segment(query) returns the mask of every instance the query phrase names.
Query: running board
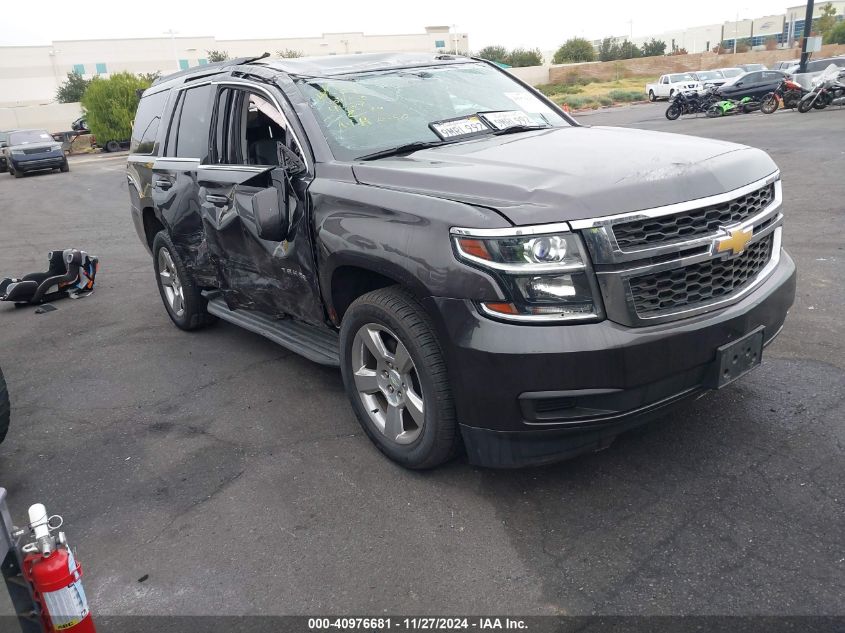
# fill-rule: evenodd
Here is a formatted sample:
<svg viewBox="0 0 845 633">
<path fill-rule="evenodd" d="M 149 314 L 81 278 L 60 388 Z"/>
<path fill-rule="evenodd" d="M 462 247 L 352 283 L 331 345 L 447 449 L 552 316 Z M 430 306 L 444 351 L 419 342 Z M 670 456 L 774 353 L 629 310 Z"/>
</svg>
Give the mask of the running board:
<svg viewBox="0 0 845 633">
<path fill-rule="evenodd" d="M 222 298 L 218 297 L 209 299 L 207 309 L 209 313 L 245 329 L 262 336 L 312 361 L 326 366 L 339 367 L 339 337 L 337 333 L 328 329 L 312 326 L 293 319 L 273 319 L 261 313 L 244 310 L 230 310 Z"/>
</svg>

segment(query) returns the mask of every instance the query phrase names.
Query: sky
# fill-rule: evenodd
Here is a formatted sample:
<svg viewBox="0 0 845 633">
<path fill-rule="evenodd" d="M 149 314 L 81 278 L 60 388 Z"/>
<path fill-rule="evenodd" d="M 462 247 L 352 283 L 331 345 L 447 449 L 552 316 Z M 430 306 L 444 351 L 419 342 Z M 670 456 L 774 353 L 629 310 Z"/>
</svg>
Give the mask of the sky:
<svg viewBox="0 0 845 633">
<path fill-rule="evenodd" d="M 459 32 L 468 32 L 472 51 L 491 44 L 553 50 L 570 37 L 579 36 L 594 39 L 610 35 L 646 36 L 668 30 L 735 20 L 784 13 L 788 5 L 775 0 L 684 0 L 677 2 L 650 0 L 624 0 L 524 2 L 436 0 L 408 1 L 361 0 L 355 1 L 321 0 L 299 3 L 288 0 L 240 2 L 225 1 L 145 0 L 124 3 L 113 0 L 91 0 L 23 2 L 3 1 L 0 45 L 45 45 L 54 40 L 147 37 L 157 37 L 172 29 L 180 36 L 214 36 L 220 39 L 235 39 L 318 36 L 325 32 L 363 32 L 369 34 L 420 33 L 429 25 L 454 25 Z"/>
</svg>

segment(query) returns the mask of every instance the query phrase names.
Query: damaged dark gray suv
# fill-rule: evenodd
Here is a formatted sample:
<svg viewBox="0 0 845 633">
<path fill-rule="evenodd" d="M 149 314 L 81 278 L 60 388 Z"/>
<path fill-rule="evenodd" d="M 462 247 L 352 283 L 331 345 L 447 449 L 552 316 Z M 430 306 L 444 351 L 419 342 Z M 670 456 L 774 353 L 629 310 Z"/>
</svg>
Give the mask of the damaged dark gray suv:
<svg viewBox="0 0 845 633">
<path fill-rule="evenodd" d="M 764 152 L 732 143 L 636 130 L 582 126 L 530 87 L 485 61 L 441 55 L 357 55 L 285 60 L 243 59 L 208 65 L 163 78 L 144 93 L 137 112 L 128 167 L 132 217 L 140 237 L 152 253 L 156 277 L 167 313 L 177 326 L 190 331 L 220 318 L 262 335 L 319 363 L 340 367 L 351 404 L 367 435 L 392 459 L 410 468 L 435 467 L 464 449 L 473 464 L 502 467 L 545 463 L 606 447 L 620 432 L 665 412 L 670 405 L 731 382 L 759 364 L 763 350 L 780 331 L 795 294 L 795 266 L 782 247 L 782 196 L 779 169 Z"/>
</svg>

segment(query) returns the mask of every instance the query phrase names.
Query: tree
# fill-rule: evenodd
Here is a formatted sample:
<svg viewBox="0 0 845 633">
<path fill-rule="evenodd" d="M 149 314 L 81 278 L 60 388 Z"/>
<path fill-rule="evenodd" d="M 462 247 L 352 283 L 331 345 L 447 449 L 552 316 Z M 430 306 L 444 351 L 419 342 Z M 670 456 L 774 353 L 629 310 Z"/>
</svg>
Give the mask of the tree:
<svg viewBox="0 0 845 633">
<path fill-rule="evenodd" d="M 611 61 L 619 58 L 619 47 L 614 38 L 606 37 L 601 42 L 598 52 L 600 61 Z"/>
<path fill-rule="evenodd" d="M 616 59 L 627 59 L 642 57 L 642 51 L 634 44 L 625 39 L 619 47 L 619 55 Z"/>
<path fill-rule="evenodd" d="M 159 70 L 154 72 L 146 73 L 140 73 L 138 76 L 140 79 L 150 85 L 161 77 L 161 73 Z"/>
<path fill-rule="evenodd" d="M 825 43 L 832 44 L 845 44 L 845 21 L 838 23 L 829 33 L 828 36 L 825 40 Z"/>
<path fill-rule="evenodd" d="M 575 37 L 568 40 L 557 50 L 553 58 L 553 63 L 557 64 L 579 62 L 587 62 L 594 61 L 595 57 L 595 50 L 592 44 L 587 40 L 583 38 Z"/>
<path fill-rule="evenodd" d="M 826 39 L 836 25 L 836 10 L 829 1 L 822 9 L 821 16 L 816 21 L 816 28 L 819 35 L 821 35 Z"/>
<path fill-rule="evenodd" d="M 73 72 L 69 72 L 65 81 L 58 88 L 56 94 L 57 101 L 61 103 L 75 103 L 81 101 L 83 95 L 91 80 L 84 79 L 80 74 Z"/>
<path fill-rule="evenodd" d="M 509 56 L 508 50 L 504 46 L 496 45 L 491 45 L 483 48 L 475 55 L 480 58 L 495 62 L 507 64 Z"/>
<path fill-rule="evenodd" d="M 644 57 L 661 56 L 665 54 L 666 48 L 667 46 L 665 41 L 660 40 L 652 39 L 644 43 L 642 49 L 642 54 Z"/>
<path fill-rule="evenodd" d="M 123 141 L 130 138 L 132 125 L 139 99 L 138 95 L 140 91 L 150 86 L 149 82 L 136 75 L 126 72 L 113 74 L 109 79 L 97 77 L 92 79 L 82 98 L 82 104 L 89 129 L 97 138 L 99 144 L 103 145 L 110 141 Z"/>
<path fill-rule="evenodd" d="M 543 64 L 543 57 L 539 49 L 529 49 L 517 48 L 512 50 L 507 58 L 507 63 L 514 67 L 519 67 L 538 66 Z"/>
<path fill-rule="evenodd" d="M 219 62 L 228 60 L 229 56 L 227 52 L 223 50 L 207 50 L 207 58 L 209 62 Z"/>
<path fill-rule="evenodd" d="M 668 55 L 672 56 L 687 55 L 688 53 L 687 49 L 683 48 L 677 48 L 677 47 Z"/>
<path fill-rule="evenodd" d="M 304 56 L 303 52 L 293 49 L 284 49 L 276 52 L 276 56 L 283 58 L 299 58 Z"/>
</svg>

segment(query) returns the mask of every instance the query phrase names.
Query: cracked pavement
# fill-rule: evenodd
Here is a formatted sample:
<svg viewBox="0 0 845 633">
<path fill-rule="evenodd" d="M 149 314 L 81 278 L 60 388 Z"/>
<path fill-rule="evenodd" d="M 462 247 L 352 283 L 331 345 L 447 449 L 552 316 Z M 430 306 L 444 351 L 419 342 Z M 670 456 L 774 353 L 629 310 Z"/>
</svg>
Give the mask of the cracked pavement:
<svg viewBox="0 0 845 633">
<path fill-rule="evenodd" d="M 765 353 L 763 366 L 729 389 L 709 394 L 669 417 L 620 437 L 607 451 L 550 467 L 517 471 L 475 470 L 462 459 L 431 473 L 407 472 L 387 461 L 363 435 L 347 404 L 339 373 L 311 363 L 255 335 L 223 323 L 190 335 L 171 326 L 158 297 L 150 259 L 131 227 L 122 158 L 72 163 L 70 174 L 33 175 L 19 181 L 0 174 L 0 275 L 16 275 L 42 268 L 47 250 L 76 246 L 102 258 L 97 290 L 86 300 L 60 301 L 48 315 L 0 305 L 0 359 L 12 396 L 12 427 L 0 450 L 0 484 L 9 490 L 12 515 L 20 521 L 34 501 L 64 516 L 67 533 L 85 567 L 85 586 L 95 612 L 107 614 L 459 614 L 845 614 L 845 460 L 845 343 L 844 294 L 845 110 L 666 121 L 663 103 L 580 115 L 586 125 L 625 125 L 733 140 L 767 149 L 783 170 L 786 217 L 785 245 L 799 265 L 799 294 L 782 335 Z"/>
</svg>

